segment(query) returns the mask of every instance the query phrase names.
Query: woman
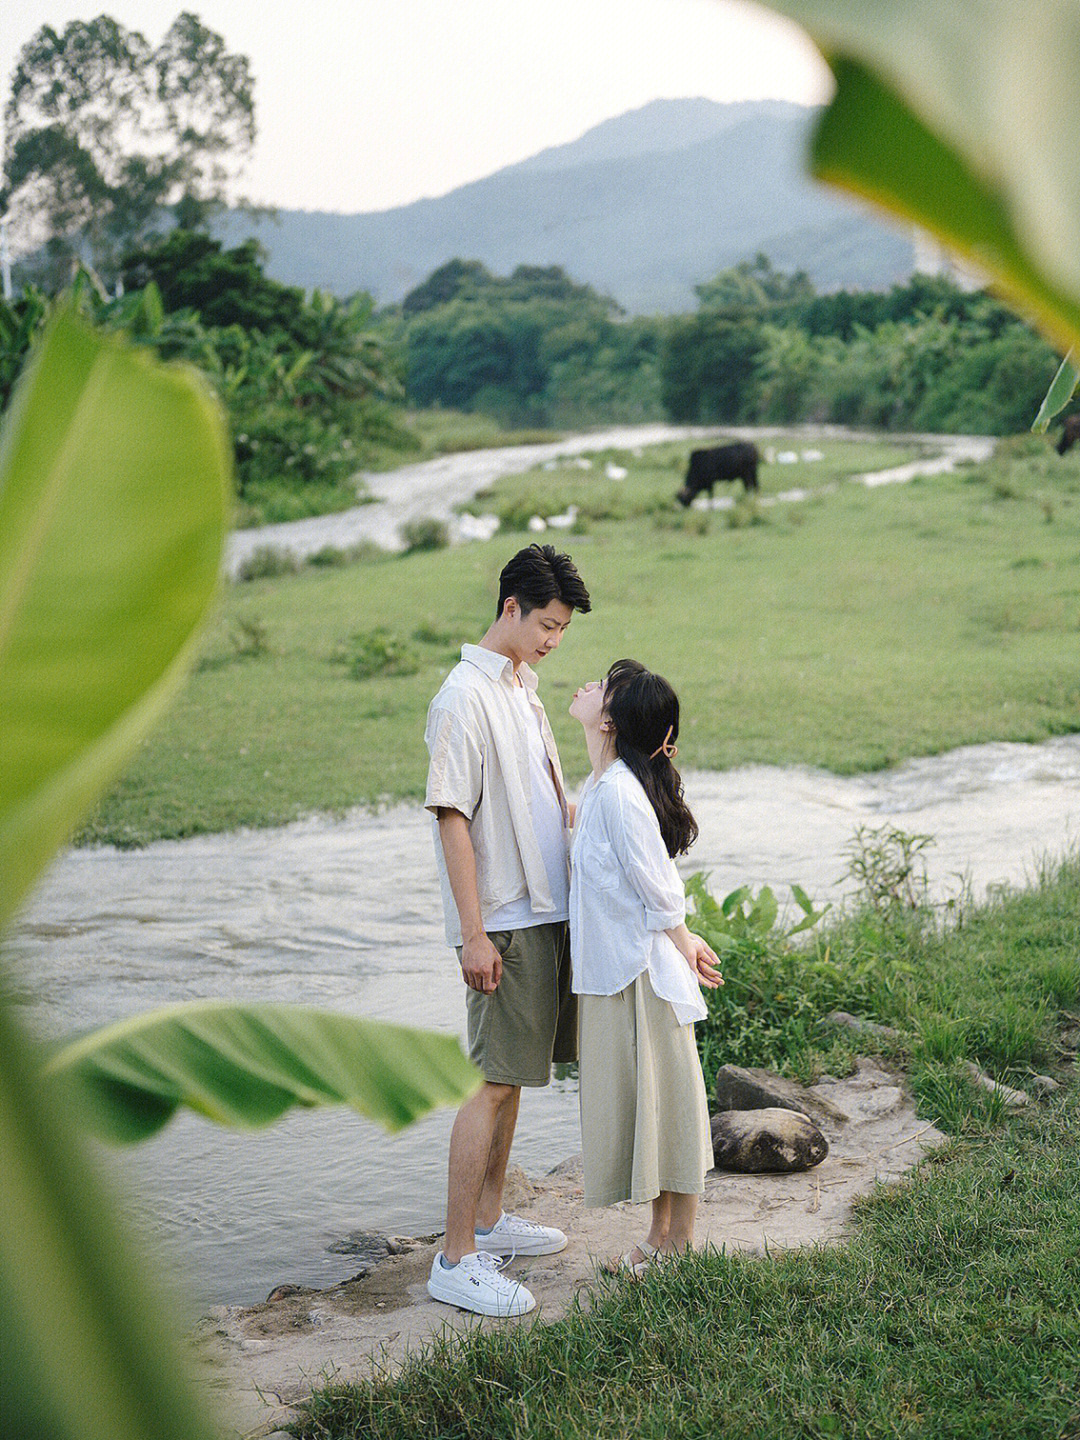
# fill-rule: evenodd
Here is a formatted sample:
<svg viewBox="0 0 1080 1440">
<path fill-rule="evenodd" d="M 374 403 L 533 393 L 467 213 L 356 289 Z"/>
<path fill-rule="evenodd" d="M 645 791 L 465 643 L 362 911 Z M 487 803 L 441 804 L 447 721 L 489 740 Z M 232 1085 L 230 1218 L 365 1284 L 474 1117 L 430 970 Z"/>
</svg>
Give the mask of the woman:
<svg viewBox="0 0 1080 1440">
<path fill-rule="evenodd" d="M 697 836 L 697 825 L 683 799 L 681 780 L 673 765 L 679 724 L 679 701 L 668 682 L 633 660 L 616 661 L 603 682 L 591 682 L 575 694 L 569 711 L 583 726 L 592 768 L 577 806 L 571 853 L 570 923 L 573 988 L 580 999 L 580 1098 L 586 1206 L 603 1206 L 621 1201 L 652 1202 L 650 1232 L 616 1263 L 639 1275 L 657 1257 L 691 1248 L 698 1200 L 712 1158 L 705 1090 L 692 1024 L 707 1013 L 699 988 L 722 984 L 717 957 L 685 924 L 685 893 L 672 857 L 686 851 Z"/>
</svg>

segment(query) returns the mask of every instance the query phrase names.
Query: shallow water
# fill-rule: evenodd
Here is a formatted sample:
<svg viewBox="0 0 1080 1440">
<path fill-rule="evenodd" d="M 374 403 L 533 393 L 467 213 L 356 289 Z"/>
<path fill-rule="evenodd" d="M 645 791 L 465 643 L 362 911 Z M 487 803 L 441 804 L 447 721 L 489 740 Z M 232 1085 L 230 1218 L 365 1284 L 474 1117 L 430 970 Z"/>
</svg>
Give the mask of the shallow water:
<svg viewBox="0 0 1080 1440">
<path fill-rule="evenodd" d="M 178 1000 L 205 998 L 298 1002 L 464 1034 L 464 993 L 455 958 L 444 939 L 429 820 L 418 807 L 397 806 L 377 815 L 357 811 L 343 820 L 313 819 L 286 828 L 156 843 L 141 851 L 73 850 L 59 858 L 4 944 L 4 958 L 24 996 L 21 1011 L 38 1032 L 50 1038 Z M 393 1139 L 348 1111 L 298 1112 L 260 1135 L 237 1135 L 184 1115 L 147 1146 L 104 1155 L 106 1169 L 131 1177 L 137 1220 L 199 1309 L 213 1303 L 257 1301 L 281 1281 L 328 1285 L 355 1272 L 357 1263 L 325 1248 L 353 1228 L 419 1234 L 441 1228 L 446 1148 L 452 1113 L 440 1112 Z M 753 767 L 684 777 L 702 835 L 683 871 L 707 869 L 719 894 L 741 883 L 802 884 L 818 902 L 843 896 L 844 851 L 857 825 L 891 824 L 937 837 L 926 861 L 934 895 L 1030 882 L 1042 857 L 1062 854 L 1080 832 L 1080 735 L 1037 745 L 993 744 L 909 762 L 895 770 L 847 778 L 802 768 Z M 513 1162 L 540 1173 L 579 1147 L 575 1082 L 525 1092 Z"/>
</svg>

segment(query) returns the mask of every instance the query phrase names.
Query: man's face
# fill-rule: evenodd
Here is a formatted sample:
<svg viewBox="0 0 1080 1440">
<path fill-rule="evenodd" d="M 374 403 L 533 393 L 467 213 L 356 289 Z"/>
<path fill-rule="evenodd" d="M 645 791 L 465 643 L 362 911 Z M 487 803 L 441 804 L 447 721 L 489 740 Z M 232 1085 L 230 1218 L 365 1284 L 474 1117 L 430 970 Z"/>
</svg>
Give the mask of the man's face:
<svg viewBox="0 0 1080 1440">
<path fill-rule="evenodd" d="M 545 606 L 534 609 L 524 615 L 515 597 L 509 597 L 504 613 L 511 621 L 509 643 L 517 661 L 533 665 L 557 648 L 572 618 L 573 608 L 556 599 Z"/>
</svg>

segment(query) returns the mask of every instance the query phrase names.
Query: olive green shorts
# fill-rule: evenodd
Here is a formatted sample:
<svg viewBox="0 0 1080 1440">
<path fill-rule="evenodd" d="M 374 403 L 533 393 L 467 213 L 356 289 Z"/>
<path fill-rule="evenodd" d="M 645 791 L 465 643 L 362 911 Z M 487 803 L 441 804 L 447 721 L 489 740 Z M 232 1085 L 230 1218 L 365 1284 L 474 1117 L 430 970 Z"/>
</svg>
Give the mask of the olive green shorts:
<svg viewBox="0 0 1080 1440">
<path fill-rule="evenodd" d="M 488 932 L 503 961 L 501 980 L 493 993 L 467 990 L 468 1054 L 490 1083 L 532 1087 L 549 1085 L 552 1063 L 567 1063 L 577 1060 L 577 997 L 572 993 L 568 924 L 564 922 L 542 924 L 513 931 Z"/>
</svg>

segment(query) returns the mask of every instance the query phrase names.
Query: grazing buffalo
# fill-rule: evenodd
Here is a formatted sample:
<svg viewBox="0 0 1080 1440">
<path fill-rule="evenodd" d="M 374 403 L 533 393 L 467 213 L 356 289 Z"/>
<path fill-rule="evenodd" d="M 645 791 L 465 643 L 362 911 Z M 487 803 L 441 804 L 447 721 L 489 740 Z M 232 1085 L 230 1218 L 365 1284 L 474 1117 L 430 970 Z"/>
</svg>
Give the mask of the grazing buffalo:
<svg viewBox="0 0 1080 1440">
<path fill-rule="evenodd" d="M 1059 455 L 1064 455 L 1080 437 L 1080 414 L 1069 415 L 1065 420 L 1061 437 L 1056 448 Z"/>
<path fill-rule="evenodd" d="M 759 451 L 753 443 L 737 442 L 714 448 L 691 451 L 684 486 L 677 493 L 676 499 L 686 508 L 695 497 L 704 492 L 711 496 L 715 482 L 742 480 L 745 493 L 758 490 L 757 468 L 760 461 Z"/>
</svg>

